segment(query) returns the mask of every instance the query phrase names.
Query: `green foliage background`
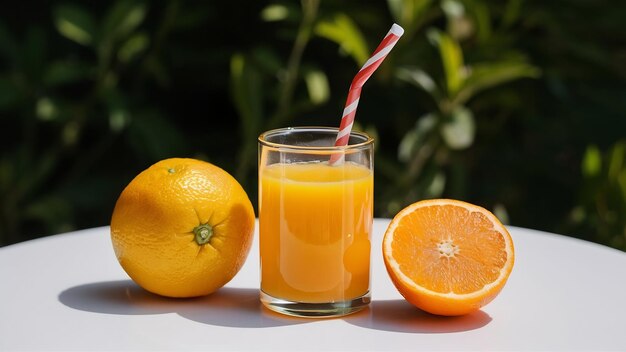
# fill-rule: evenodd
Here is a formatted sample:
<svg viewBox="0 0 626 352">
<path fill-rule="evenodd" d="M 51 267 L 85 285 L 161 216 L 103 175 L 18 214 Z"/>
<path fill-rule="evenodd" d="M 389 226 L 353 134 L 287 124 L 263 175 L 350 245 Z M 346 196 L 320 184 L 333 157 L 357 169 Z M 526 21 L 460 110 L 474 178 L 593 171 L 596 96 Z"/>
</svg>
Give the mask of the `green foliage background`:
<svg viewBox="0 0 626 352">
<path fill-rule="evenodd" d="M 210 161 L 236 176 L 256 204 L 256 136 L 266 129 L 291 125 L 337 125 L 350 81 L 394 21 L 405 27 L 405 35 L 363 90 L 356 126 L 376 136 L 376 217 L 390 217 L 407 204 L 423 198 L 446 197 L 466 200 L 489 208 L 509 224 L 562 233 L 626 249 L 626 3 L 602 0 L 534 1 L 425 0 L 345 1 L 297 1 L 219 2 L 170 1 L 58 2 L 16 3 L 0 17 L 0 246 L 79 228 L 107 225 L 117 196 L 134 175 L 160 159 L 175 156 L 193 157 Z"/>
</svg>

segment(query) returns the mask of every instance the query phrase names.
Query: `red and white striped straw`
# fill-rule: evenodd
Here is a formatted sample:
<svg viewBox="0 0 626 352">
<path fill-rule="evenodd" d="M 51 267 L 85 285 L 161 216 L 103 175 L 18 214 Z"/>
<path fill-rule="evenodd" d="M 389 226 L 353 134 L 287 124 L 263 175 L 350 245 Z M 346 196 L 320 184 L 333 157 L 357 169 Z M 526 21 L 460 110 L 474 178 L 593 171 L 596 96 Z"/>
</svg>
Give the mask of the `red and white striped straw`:
<svg viewBox="0 0 626 352">
<path fill-rule="evenodd" d="M 335 146 L 346 146 L 348 143 L 356 112 L 360 97 L 361 90 L 366 81 L 371 77 L 374 72 L 381 64 L 403 34 L 405 29 L 394 23 L 391 28 L 377 48 L 355 76 L 351 84 L 342 117 L 335 144 Z M 341 163 L 344 159 L 343 152 L 331 155 L 330 164 Z"/>
</svg>

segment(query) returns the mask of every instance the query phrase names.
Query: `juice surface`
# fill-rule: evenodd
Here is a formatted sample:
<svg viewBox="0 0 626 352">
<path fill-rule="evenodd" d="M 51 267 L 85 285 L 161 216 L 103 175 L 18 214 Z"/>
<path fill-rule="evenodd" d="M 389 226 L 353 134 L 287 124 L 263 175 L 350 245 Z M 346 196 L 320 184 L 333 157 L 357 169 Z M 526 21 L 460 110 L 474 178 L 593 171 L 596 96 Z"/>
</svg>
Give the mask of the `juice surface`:
<svg viewBox="0 0 626 352">
<path fill-rule="evenodd" d="M 294 301 L 311 303 L 344 301 L 359 297 L 369 291 L 370 236 L 372 221 L 373 195 L 373 178 L 372 171 L 362 166 L 348 162 L 341 165 L 330 166 L 326 163 L 275 164 L 265 167 L 260 174 L 259 218 L 260 222 L 261 290 L 274 297 Z"/>
</svg>

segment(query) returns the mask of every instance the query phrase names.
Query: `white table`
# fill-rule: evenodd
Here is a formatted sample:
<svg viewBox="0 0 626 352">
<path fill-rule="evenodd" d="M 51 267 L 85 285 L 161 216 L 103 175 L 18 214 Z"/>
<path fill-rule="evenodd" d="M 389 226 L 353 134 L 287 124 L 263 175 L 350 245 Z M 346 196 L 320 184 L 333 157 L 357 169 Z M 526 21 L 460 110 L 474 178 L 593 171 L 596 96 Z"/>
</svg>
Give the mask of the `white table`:
<svg viewBox="0 0 626 352">
<path fill-rule="evenodd" d="M 258 300 L 258 247 L 255 243 L 244 267 L 229 284 L 213 295 L 195 299 L 166 299 L 145 292 L 130 281 L 115 259 L 110 242 L 108 226 L 58 235 L 0 248 L 0 351 L 25 350 L 256 350 L 288 351 L 301 350 L 553 350 L 626 350 L 626 253 L 595 244 L 562 236 L 514 227 L 509 228 L 516 247 L 516 264 L 506 287 L 492 303 L 473 315 L 453 318 L 437 317 L 419 311 L 404 301 L 391 284 L 383 265 L 380 244 L 389 220 L 376 219 L 374 226 L 372 260 L 373 300 L 369 309 L 353 315 L 337 319 L 315 320 L 285 317 L 262 308 Z"/>
</svg>

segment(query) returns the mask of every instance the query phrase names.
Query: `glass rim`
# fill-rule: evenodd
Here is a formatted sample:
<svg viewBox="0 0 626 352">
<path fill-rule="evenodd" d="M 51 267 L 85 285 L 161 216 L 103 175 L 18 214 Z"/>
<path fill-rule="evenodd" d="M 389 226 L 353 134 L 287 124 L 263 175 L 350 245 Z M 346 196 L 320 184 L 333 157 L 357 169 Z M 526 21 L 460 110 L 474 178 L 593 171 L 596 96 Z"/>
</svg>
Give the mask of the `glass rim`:
<svg viewBox="0 0 626 352">
<path fill-rule="evenodd" d="M 263 146 L 275 148 L 280 150 L 323 151 L 341 151 L 364 148 L 374 143 L 374 138 L 368 135 L 367 133 L 358 131 L 351 131 L 349 136 L 355 136 L 363 138 L 365 141 L 354 144 L 349 144 L 345 146 L 304 146 L 271 142 L 267 140 L 268 136 L 289 131 L 302 132 L 308 131 L 331 132 L 335 134 L 339 133 L 339 128 L 335 127 L 311 126 L 300 126 L 296 127 L 287 127 L 274 129 L 266 131 L 260 134 L 257 141 Z"/>
</svg>

